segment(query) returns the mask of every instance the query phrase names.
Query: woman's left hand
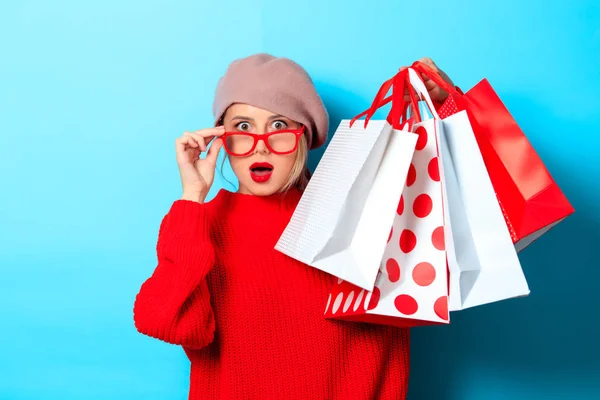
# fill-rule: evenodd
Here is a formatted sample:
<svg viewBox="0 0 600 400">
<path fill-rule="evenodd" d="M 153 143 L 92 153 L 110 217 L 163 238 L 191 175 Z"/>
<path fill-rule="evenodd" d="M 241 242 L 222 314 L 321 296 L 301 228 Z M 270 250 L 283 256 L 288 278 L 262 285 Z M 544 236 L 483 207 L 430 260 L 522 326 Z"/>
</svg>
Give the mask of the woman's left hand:
<svg viewBox="0 0 600 400">
<path fill-rule="evenodd" d="M 426 76 L 422 76 L 424 82 L 432 101 L 439 103 L 443 103 L 448 96 L 448 92 L 444 90 L 440 87 L 433 81 Z M 438 73 L 449 85 L 453 87 L 455 86 L 453 82 L 446 73 L 439 68 L 434 62 L 431 58 L 425 57 L 418 60 L 428 66 Z M 410 101 L 408 94 L 409 93 L 405 93 L 405 101 Z"/>
</svg>

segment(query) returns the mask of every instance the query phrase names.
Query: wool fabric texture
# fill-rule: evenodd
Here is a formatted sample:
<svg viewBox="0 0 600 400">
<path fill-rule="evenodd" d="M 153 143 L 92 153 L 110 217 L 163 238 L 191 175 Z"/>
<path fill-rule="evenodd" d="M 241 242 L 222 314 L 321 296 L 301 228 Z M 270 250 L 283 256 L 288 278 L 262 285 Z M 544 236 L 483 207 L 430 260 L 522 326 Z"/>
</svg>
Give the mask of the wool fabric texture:
<svg viewBox="0 0 600 400">
<path fill-rule="evenodd" d="M 275 250 L 274 246 L 288 223 L 301 196 L 296 189 L 265 197 L 230 192 L 222 189 L 212 201 L 204 203 L 181 199 L 174 201 L 160 224 L 156 249 L 158 262 L 151 276 L 142 284 L 134 304 L 134 322 L 138 332 L 182 347 L 191 363 L 189 399 L 265 399 L 392 400 L 405 399 L 408 382 L 409 360 L 409 330 L 390 326 L 328 319 L 323 315 L 333 285 L 339 284 L 337 278 L 293 259 Z"/>
<path fill-rule="evenodd" d="M 218 82 L 213 103 L 213 113 L 215 120 L 215 126 L 219 125 L 222 117 L 226 110 L 234 103 L 245 103 L 287 117 L 306 126 L 306 134 L 309 150 L 319 147 L 325 143 L 327 138 L 329 120 L 327 111 L 309 75 L 302 66 L 287 58 L 278 57 L 265 53 L 259 53 L 233 61 Z"/>
</svg>

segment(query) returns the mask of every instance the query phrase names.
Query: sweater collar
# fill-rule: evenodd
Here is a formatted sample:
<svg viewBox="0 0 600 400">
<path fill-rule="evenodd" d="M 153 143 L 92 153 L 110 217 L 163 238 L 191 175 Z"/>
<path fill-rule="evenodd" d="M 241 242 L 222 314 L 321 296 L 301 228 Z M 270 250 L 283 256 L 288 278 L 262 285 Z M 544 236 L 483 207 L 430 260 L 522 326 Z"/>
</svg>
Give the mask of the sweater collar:
<svg viewBox="0 0 600 400">
<path fill-rule="evenodd" d="M 228 207 L 239 209 L 260 211 L 261 210 L 271 211 L 276 210 L 294 210 L 303 194 L 296 188 L 292 188 L 286 192 L 277 193 L 267 196 L 261 196 L 230 191 L 225 189 L 220 189 L 216 197 Z"/>
</svg>

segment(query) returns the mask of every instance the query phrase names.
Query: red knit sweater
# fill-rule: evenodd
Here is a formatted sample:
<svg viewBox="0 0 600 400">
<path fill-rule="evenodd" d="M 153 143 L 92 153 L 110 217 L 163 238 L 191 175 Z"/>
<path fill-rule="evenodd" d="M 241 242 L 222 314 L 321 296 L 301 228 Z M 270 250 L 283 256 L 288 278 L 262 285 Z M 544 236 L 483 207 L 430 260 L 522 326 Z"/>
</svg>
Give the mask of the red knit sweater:
<svg viewBox="0 0 600 400">
<path fill-rule="evenodd" d="M 289 220 L 300 197 L 299 191 L 260 197 L 221 190 L 213 200 L 204 204 L 186 200 L 175 200 L 161 224 L 156 248 L 158 264 L 151 277 L 143 283 L 134 303 L 134 325 L 142 333 L 183 347 L 191 363 L 189 399 L 384 399 L 404 399 L 407 391 L 409 356 L 409 330 L 389 326 L 325 319 L 323 315 L 331 287 L 338 278 L 285 256 L 273 248 Z"/>
</svg>

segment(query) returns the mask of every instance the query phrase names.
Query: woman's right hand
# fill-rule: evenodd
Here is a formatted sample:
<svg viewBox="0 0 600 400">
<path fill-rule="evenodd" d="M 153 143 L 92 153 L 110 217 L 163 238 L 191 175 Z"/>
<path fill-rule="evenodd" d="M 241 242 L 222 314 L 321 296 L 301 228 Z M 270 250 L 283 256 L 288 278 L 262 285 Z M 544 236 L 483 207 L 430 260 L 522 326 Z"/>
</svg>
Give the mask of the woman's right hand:
<svg viewBox="0 0 600 400">
<path fill-rule="evenodd" d="M 191 132 L 186 132 L 175 140 L 176 150 L 176 158 L 180 174 L 183 192 L 182 199 L 192 200 L 203 203 L 208 192 L 213 183 L 218 153 L 223 144 L 222 139 L 218 138 L 223 135 L 225 131 L 223 126 L 218 127 L 209 128 Z M 199 159 L 200 153 L 206 151 L 209 143 L 214 137 L 217 137 L 208 150 L 207 157 L 203 159 Z"/>
</svg>

